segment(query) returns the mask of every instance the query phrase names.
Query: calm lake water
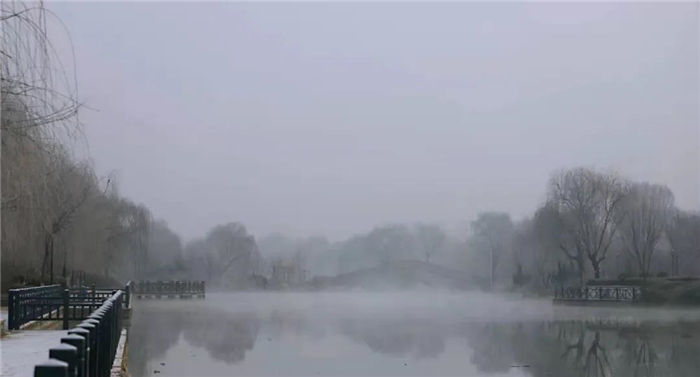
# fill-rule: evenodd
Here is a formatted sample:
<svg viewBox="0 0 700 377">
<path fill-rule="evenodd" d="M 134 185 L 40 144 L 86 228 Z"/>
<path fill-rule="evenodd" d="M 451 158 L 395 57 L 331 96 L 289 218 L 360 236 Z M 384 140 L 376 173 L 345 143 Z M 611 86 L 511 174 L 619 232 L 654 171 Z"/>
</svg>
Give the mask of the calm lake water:
<svg viewBox="0 0 700 377">
<path fill-rule="evenodd" d="M 474 293 L 420 292 L 276 293 L 254 293 L 208 294 L 206 299 L 180 300 L 139 300 L 133 312 L 129 351 L 129 369 L 133 377 L 160 376 L 552 376 L 700 376 L 700 309 L 653 309 L 622 307 L 577 307 L 553 305 L 547 300 L 533 300 Z"/>
</svg>

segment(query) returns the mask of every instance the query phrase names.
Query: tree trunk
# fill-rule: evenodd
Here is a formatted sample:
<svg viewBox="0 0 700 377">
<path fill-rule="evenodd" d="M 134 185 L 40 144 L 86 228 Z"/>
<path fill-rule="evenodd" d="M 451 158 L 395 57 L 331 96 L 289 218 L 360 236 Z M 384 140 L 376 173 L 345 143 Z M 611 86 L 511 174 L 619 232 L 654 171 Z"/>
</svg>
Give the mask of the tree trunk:
<svg viewBox="0 0 700 377">
<path fill-rule="evenodd" d="M 46 234 L 45 237 L 45 244 L 44 255 L 42 259 L 41 276 L 41 285 L 45 284 L 47 271 L 48 269 L 49 247 L 48 234 Z"/>
<path fill-rule="evenodd" d="M 641 277 L 643 277 L 644 280 L 646 280 L 647 276 L 647 274 L 645 270 L 643 258 L 644 257 L 640 256 L 638 258 L 638 263 L 639 273 Z"/>
<path fill-rule="evenodd" d="M 588 259 L 590 260 L 593 270 L 595 279 L 599 279 L 601 274 L 600 273 L 600 267 L 601 261 L 596 259 L 595 257 L 592 257 Z"/>
<path fill-rule="evenodd" d="M 53 269 L 54 265 L 53 252 L 53 235 L 47 232 L 45 235 L 45 247 L 43 259 L 42 263 L 41 278 L 41 283 L 45 285 L 46 279 L 46 275 L 48 274 L 50 278 L 50 283 L 53 284 L 54 280 L 54 276 Z"/>
<path fill-rule="evenodd" d="M 490 290 L 493 290 L 494 280 L 494 252 L 492 248 L 490 251 Z"/>
<path fill-rule="evenodd" d="M 577 258 L 576 261 L 578 266 L 579 274 L 579 281 L 581 288 L 584 284 L 585 266 L 585 262 L 582 258 Z"/>
<path fill-rule="evenodd" d="M 54 250 L 53 239 L 53 235 L 49 234 L 49 241 L 50 261 L 50 284 L 54 284 Z"/>
<path fill-rule="evenodd" d="M 598 260 L 596 256 L 594 255 L 589 255 L 588 259 L 589 259 L 590 262 L 593 269 L 595 279 L 599 279 L 601 274 L 600 273 L 600 267 L 602 260 Z"/>
<path fill-rule="evenodd" d="M 644 265 L 646 275 L 649 276 L 651 272 L 651 265 L 653 253 L 650 249 L 645 255 L 645 267 Z"/>
<path fill-rule="evenodd" d="M 68 253 L 66 248 L 64 246 L 64 257 L 62 271 L 62 275 L 64 282 L 68 282 L 67 275 L 67 259 Z"/>
</svg>

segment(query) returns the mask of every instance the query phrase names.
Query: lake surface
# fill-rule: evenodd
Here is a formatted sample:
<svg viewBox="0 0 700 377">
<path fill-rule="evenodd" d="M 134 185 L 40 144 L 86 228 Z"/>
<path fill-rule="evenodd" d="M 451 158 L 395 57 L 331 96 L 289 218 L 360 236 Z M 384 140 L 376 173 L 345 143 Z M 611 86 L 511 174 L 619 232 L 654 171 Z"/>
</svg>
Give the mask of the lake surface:
<svg viewBox="0 0 700 377">
<path fill-rule="evenodd" d="M 135 303 L 129 342 L 129 369 L 133 377 L 160 376 L 542 376 L 700 376 L 700 309 L 659 309 L 623 307 L 578 307 L 554 305 L 548 300 L 533 300 L 476 293 L 420 292 L 269 293 L 209 293 L 206 299 L 178 300 L 140 300 Z"/>
</svg>

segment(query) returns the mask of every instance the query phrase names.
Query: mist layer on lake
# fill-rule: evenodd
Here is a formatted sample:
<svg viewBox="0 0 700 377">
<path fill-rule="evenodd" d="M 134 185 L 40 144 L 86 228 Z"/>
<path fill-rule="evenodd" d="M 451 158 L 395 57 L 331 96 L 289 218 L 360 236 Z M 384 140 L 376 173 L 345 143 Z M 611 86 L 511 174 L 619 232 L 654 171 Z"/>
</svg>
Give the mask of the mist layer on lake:
<svg viewBox="0 0 700 377">
<path fill-rule="evenodd" d="M 695 376 L 700 368 L 700 311 L 689 309 L 659 309 L 624 307 L 579 307 L 552 305 L 549 300 L 534 300 L 476 293 L 413 291 L 408 292 L 258 293 L 211 293 L 203 300 L 141 300 L 136 303 L 130 333 L 129 371 L 134 377 L 159 376 L 395 376 L 604 376 Z"/>
</svg>

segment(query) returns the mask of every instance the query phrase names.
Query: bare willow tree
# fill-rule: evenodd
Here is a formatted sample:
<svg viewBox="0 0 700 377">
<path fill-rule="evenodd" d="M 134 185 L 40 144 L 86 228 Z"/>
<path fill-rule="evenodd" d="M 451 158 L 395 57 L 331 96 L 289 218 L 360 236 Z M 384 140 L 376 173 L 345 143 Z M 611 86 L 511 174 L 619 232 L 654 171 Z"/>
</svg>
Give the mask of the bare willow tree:
<svg viewBox="0 0 700 377">
<path fill-rule="evenodd" d="M 1 180 L 2 205 L 0 209 L 1 221 L 2 271 L 3 281 L 7 282 L 8 276 L 38 276 L 42 257 L 40 250 L 43 246 L 44 224 L 45 217 L 43 209 L 47 207 L 47 197 L 44 184 L 46 175 L 44 155 L 40 147 L 27 138 L 17 137 L 5 131 L 4 127 L 12 127 L 26 119 L 26 114 L 16 98 L 10 98 L 2 93 L 0 97 L 2 101 L 1 117 L 3 129 L 0 133 L 2 139 L 1 154 Z"/>
<path fill-rule="evenodd" d="M 81 270 L 100 277 L 145 277 L 148 260 L 149 230 L 153 221 L 147 208 L 133 203 L 117 194 L 113 178 L 103 182 L 96 175 L 90 163 L 74 157 L 76 142 L 83 141 L 78 113 L 79 107 L 75 77 L 75 66 L 67 70 L 52 43 L 52 38 L 69 35 L 60 20 L 44 7 L 43 2 L 1 1 L 0 6 L 0 98 L 1 172 L 1 209 L 2 285 L 35 283 L 55 280 L 56 256 L 63 256 L 62 276 L 66 282 L 69 270 Z"/>
<path fill-rule="evenodd" d="M 620 210 L 616 220 L 618 224 L 620 236 L 624 249 L 636 262 L 639 273 L 643 276 L 648 276 L 652 262 L 652 258 L 668 226 L 674 207 L 674 195 L 667 186 L 644 183 L 632 184 L 629 191 L 621 202 Z"/>
<path fill-rule="evenodd" d="M 110 267 L 130 262 L 133 266 L 134 276 L 138 278 L 144 278 L 148 260 L 148 242 L 149 230 L 152 219 L 149 210 L 143 206 L 136 205 L 129 201 L 119 197 L 115 193 L 103 198 L 103 205 L 108 214 L 107 220 L 104 226 L 106 230 L 106 243 L 103 249 L 105 262 L 103 268 L 103 274 L 109 277 L 111 273 Z"/>
<path fill-rule="evenodd" d="M 2 125 L 2 131 L 25 137 L 33 138 L 37 142 L 45 141 L 48 137 L 59 138 L 79 132 L 77 115 L 79 107 L 77 99 L 77 83 L 74 75 L 69 74 L 50 38 L 47 24 L 49 19 L 62 26 L 61 21 L 45 8 L 43 2 L 3 1 L 0 6 L 0 20 L 2 28 L 0 50 L 2 85 L 1 94 L 20 100 L 17 103 L 28 116 L 20 122 Z"/>
<path fill-rule="evenodd" d="M 601 263 L 605 260 L 616 233 L 617 229 L 616 217 L 618 213 L 621 201 L 625 195 L 626 189 L 625 185 L 616 175 L 599 173 L 586 168 L 577 168 L 557 173 L 550 179 L 548 204 L 557 211 L 562 225 L 562 230 L 565 234 L 562 238 L 559 249 L 570 259 L 576 262 L 579 267 L 580 277 L 580 283 L 583 283 L 584 273 L 584 258 L 589 261 L 594 273 L 594 278 L 601 278 Z"/>
<path fill-rule="evenodd" d="M 70 225 L 77 211 L 87 199 L 92 183 L 92 176 L 90 167 L 83 163 L 75 163 L 69 158 L 62 154 L 50 157 L 50 167 L 48 171 L 47 189 L 48 205 L 45 210 L 44 237 L 44 255 L 42 263 L 42 281 L 45 281 L 46 271 L 49 271 L 50 283 L 54 283 L 54 248 L 56 236 Z M 66 267 L 64 262 L 63 275 L 66 276 Z"/>
<path fill-rule="evenodd" d="M 17 274 L 16 267 L 24 273 L 31 274 L 33 269 L 27 265 L 41 259 L 43 276 L 47 271 L 47 256 L 53 252 L 53 235 L 63 228 L 74 211 L 73 204 L 66 203 L 56 189 L 61 189 L 62 173 L 54 170 L 66 161 L 63 143 L 76 137 L 80 132 L 75 80 L 62 65 L 57 53 L 48 37 L 47 19 L 53 16 L 45 9 L 42 2 L 32 3 L 13 1 L 3 1 L 0 5 L 0 81 L 0 132 L 2 140 L 2 224 L 13 224 L 2 228 L 2 248 L 4 259 L 9 259 L 11 263 L 3 263 L 4 276 Z M 40 257 L 38 251 L 44 248 L 44 255 Z"/>
</svg>

